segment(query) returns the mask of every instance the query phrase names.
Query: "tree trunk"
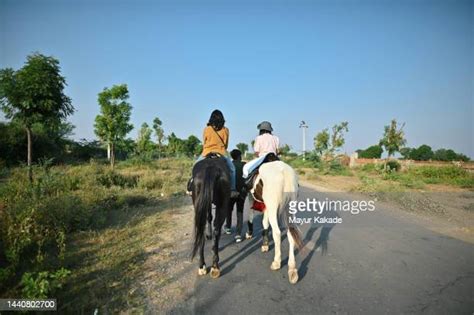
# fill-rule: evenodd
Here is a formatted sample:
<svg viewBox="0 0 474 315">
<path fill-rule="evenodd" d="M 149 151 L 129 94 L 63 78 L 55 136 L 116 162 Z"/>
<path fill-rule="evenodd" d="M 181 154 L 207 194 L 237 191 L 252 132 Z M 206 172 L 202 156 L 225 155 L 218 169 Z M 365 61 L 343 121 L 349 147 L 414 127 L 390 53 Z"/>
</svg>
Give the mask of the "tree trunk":
<svg viewBox="0 0 474 315">
<path fill-rule="evenodd" d="M 110 160 L 111 156 L 111 146 L 110 142 L 108 143 L 107 144 L 107 159 Z"/>
<path fill-rule="evenodd" d="M 114 169 L 115 163 L 115 144 L 112 142 L 110 145 L 110 164 L 112 169 Z"/>
<path fill-rule="evenodd" d="M 32 132 L 30 127 L 28 126 L 26 127 L 27 137 L 27 159 L 28 173 L 28 177 L 31 183 L 33 181 L 32 166 Z"/>
</svg>

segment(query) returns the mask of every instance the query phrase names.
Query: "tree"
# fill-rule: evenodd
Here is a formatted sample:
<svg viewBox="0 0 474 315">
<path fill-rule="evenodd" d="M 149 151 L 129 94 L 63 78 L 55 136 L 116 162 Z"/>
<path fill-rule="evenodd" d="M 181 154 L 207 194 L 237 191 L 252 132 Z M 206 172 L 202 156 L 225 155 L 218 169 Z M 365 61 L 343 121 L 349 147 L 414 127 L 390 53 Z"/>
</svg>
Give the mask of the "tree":
<svg viewBox="0 0 474 315">
<path fill-rule="evenodd" d="M 280 149 L 279 147 L 279 151 L 280 155 L 284 156 L 289 154 L 291 150 L 291 147 L 287 144 L 283 145 Z"/>
<path fill-rule="evenodd" d="M 172 154 L 177 155 L 183 152 L 185 144 L 184 145 L 184 140 L 183 140 L 179 138 L 173 132 L 169 135 L 168 140 L 168 144 L 167 149 L 168 153 Z"/>
<path fill-rule="evenodd" d="M 330 149 L 331 153 L 333 153 L 343 146 L 345 142 L 344 135 L 345 132 L 348 132 L 348 122 L 342 122 L 339 124 L 337 124 L 332 127 L 331 147 Z"/>
<path fill-rule="evenodd" d="M 329 140 L 330 136 L 327 128 L 317 134 L 314 139 L 314 144 L 316 152 L 320 155 L 323 155 L 323 153 L 327 152 L 329 148 Z"/>
<path fill-rule="evenodd" d="M 419 161 L 425 161 L 430 160 L 433 158 L 434 154 L 431 147 L 425 144 L 420 146 L 416 149 L 411 150 L 410 155 L 410 159 L 416 160 Z"/>
<path fill-rule="evenodd" d="M 162 122 L 157 116 L 153 121 L 153 129 L 154 129 L 157 140 L 158 147 L 161 148 L 163 145 L 164 140 L 165 136 L 164 135 L 164 131 L 162 127 Z"/>
<path fill-rule="evenodd" d="M 403 128 L 405 124 L 402 124 L 399 128 L 397 122 L 394 118 L 391 122 L 391 124 L 384 127 L 384 134 L 382 138 L 379 143 L 380 146 L 384 147 L 388 154 L 388 159 L 396 153 L 400 151 L 400 148 L 406 144 L 406 141 L 404 133 Z"/>
<path fill-rule="evenodd" d="M 411 159 L 411 156 L 412 152 L 414 149 L 407 147 L 405 147 L 400 149 L 400 154 L 402 155 L 403 159 Z"/>
<path fill-rule="evenodd" d="M 330 134 L 327 128 L 323 130 L 316 135 L 314 139 L 314 144 L 316 152 L 322 155 L 332 155 L 343 146 L 345 142 L 344 135 L 345 132 L 348 132 L 348 122 L 342 122 L 339 124 L 335 124 L 332 128 L 332 134 Z"/>
<path fill-rule="evenodd" d="M 240 150 L 242 154 L 243 155 L 245 156 L 248 150 L 249 149 L 248 144 L 244 143 L 238 143 L 236 146 L 238 150 Z"/>
<path fill-rule="evenodd" d="M 126 135 L 133 129 L 133 125 L 129 123 L 132 107 L 127 101 L 129 97 L 128 89 L 126 84 L 115 85 L 111 88 L 104 88 L 104 90 L 98 94 L 98 100 L 100 107 L 100 114 L 96 116 L 94 127 L 96 135 L 110 147 L 110 163 L 113 170 L 115 163 L 115 147 L 117 142 L 124 140 Z"/>
<path fill-rule="evenodd" d="M 382 147 L 379 145 L 373 145 L 364 150 L 358 150 L 358 154 L 359 158 L 375 159 L 380 158 L 383 152 L 383 151 Z"/>
<path fill-rule="evenodd" d="M 64 89 L 66 85 L 65 78 L 60 74 L 59 60 L 37 53 L 28 56 L 25 65 L 20 69 L 16 71 L 10 68 L 0 69 L 0 105 L 7 118 L 18 123 L 25 129 L 27 137 L 27 154 L 28 176 L 31 182 L 33 178 L 32 175 L 32 126 L 36 123 L 41 123 L 45 125 L 58 125 L 74 112 L 74 108 L 69 97 L 64 94 Z"/>
<path fill-rule="evenodd" d="M 445 149 L 441 148 L 441 149 L 436 150 L 433 155 L 433 160 L 444 161 L 464 161 L 466 162 L 470 160 L 467 156 L 461 153 L 456 153 L 454 150 L 450 149 Z"/>
<path fill-rule="evenodd" d="M 139 129 L 138 137 L 136 143 L 136 150 L 138 154 L 142 154 L 146 152 L 151 151 L 153 147 L 153 142 L 151 141 L 152 129 L 151 130 L 146 122 L 144 123 L 143 123 L 140 130 Z"/>
<path fill-rule="evenodd" d="M 187 138 L 189 139 L 184 140 L 183 147 L 183 153 L 189 156 L 194 156 L 201 153 L 202 149 L 201 142 L 196 136 L 192 135 L 191 135 Z"/>
</svg>

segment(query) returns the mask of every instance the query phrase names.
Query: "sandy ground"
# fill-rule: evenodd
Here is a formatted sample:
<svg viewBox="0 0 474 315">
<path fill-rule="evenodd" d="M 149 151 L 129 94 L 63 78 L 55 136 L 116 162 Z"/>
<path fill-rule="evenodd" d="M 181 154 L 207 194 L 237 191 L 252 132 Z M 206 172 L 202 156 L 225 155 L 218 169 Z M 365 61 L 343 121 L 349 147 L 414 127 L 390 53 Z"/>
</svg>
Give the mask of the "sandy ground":
<svg viewBox="0 0 474 315">
<path fill-rule="evenodd" d="M 152 247 L 146 248 L 146 252 L 153 253 L 148 258 L 143 265 L 144 270 L 143 277 L 140 281 L 146 300 L 145 312 L 149 314 L 167 313 L 174 308 L 190 294 L 194 288 L 196 279 L 194 269 L 190 267 L 197 263 L 190 260 L 190 251 L 192 242 L 193 220 L 194 216 L 190 198 L 184 197 L 187 201 L 189 198 L 189 203 L 178 208 L 174 208 L 167 210 L 167 220 L 173 222 L 173 228 L 170 228 L 166 234 L 160 235 L 161 238 L 159 243 Z"/>
</svg>

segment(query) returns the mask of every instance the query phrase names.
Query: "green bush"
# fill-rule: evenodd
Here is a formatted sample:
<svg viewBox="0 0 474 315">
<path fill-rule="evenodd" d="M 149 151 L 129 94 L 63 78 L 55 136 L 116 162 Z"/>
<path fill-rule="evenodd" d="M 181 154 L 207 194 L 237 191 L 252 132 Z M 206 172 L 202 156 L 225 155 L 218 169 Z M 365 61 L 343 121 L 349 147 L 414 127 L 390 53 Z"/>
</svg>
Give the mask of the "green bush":
<svg viewBox="0 0 474 315">
<path fill-rule="evenodd" d="M 376 163 L 371 163 L 369 164 L 365 164 L 360 167 L 360 170 L 364 172 L 372 173 L 379 172 L 383 166 L 384 165 L 374 164 Z"/>
<path fill-rule="evenodd" d="M 401 166 L 399 162 L 395 160 L 390 160 L 386 162 L 385 170 L 388 172 L 398 172 L 401 168 Z"/>
<path fill-rule="evenodd" d="M 51 295 L 54 291 L 61 288 L 66 279 L 70 274 L 71 272 L 66 269 L 62 268 L 54 272 L 45 271 L 41 272 L 35 273 L 26 272 L 22 277 L 21 281 L 23 297 L 30 299 L 45 299 L 52 296 Z"/>
<path fill-rule="evenodd" d="M 118 186 L 122 188 L 132 188 L 137 186 L 138 178 L 139 177 L 133 176 L 125 176 L 119 173 L 112 171 L 106 171 L 105 173 L 101 174 L 97 177 L 98 182 L 102 185 L 108 188 L 112 186 Z"/>
<path fill-rule="evenodd" d="M 302 155 L 296 157 L 290 156 L 284 158 L 284 161 L 288 163 L 291 166 L 295 168 L 317 168 L 321 166 L 321 161 L 320 157 L 315 151 L 307 153 L 304 159 Z"/>
</svg>

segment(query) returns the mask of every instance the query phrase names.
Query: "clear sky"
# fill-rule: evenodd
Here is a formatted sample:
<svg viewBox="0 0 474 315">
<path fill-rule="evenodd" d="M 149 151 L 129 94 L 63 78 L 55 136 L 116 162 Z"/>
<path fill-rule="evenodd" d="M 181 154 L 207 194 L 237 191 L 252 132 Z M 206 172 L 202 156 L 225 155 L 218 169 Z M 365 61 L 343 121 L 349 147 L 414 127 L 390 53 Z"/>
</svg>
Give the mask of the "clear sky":
<svg viewBox="0 0 474 315">
<path fill-rule="evenodd" d="M 194 133 L 199 136 L 212 110 L 218 108 L 223 111 L 231 132 L 231 145 L 241 142 L 250 142 L 256 134 L 256 126 L 262 119 L 271 121 L 282 142 L 290 144 L 295 151 L 301 151 L 301 131 L 297 128 L 302 118 L 309 124 L 307 146 L 313 148 L 313 136 L 322 129 L 341 121 L 349 121 L 349 131 L 343 151 L 349 153 L 379 142 L 384 127 L 393 118 L 404 123 L 409 147 L 427 143 L 434 148 L 448 147 L 474 157 L 473 107 L 474 101 L 474 1 L 215 1 L 47 1 L 0 0 L 0 67 L 20 68 L 29 53 L 36 51 L 58 57 L 68 84 L 67 93 L 72 99 L 77 112 L 69 119 L 76 127 L 74 138 L 94 138 L 93 121 L 98 112 L 97 93 L 113 84 L 128 83 L 133 108 L 132 121 L 136 128 L 130 135 L 134 138 L 140 125 L 158 115 L 163 121 L 166 134 L 173 131 L 182 138 Z"/>
</svg>

